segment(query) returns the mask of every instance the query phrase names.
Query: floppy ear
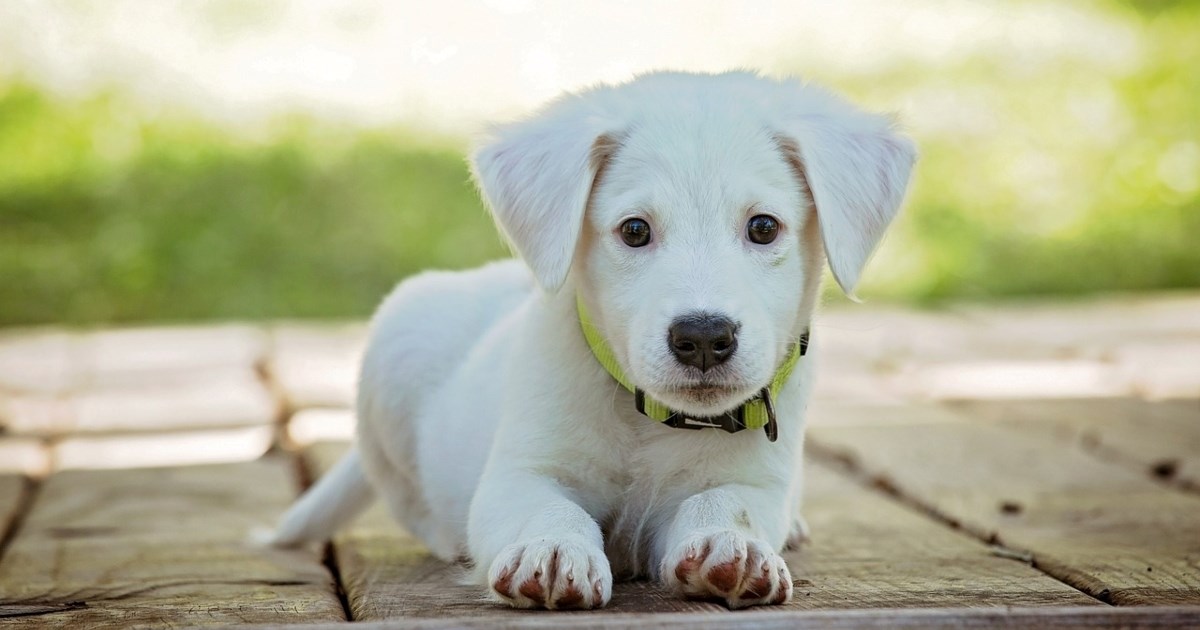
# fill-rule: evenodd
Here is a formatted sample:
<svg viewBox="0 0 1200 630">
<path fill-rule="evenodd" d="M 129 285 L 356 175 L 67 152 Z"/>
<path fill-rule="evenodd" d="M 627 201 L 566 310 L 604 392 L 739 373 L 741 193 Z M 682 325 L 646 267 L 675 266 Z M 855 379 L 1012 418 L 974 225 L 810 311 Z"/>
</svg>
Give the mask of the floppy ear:
<svg viewBox="0 0 1200 630">
<path fill-rule="evenodd" d="M 476 148 L 471 159 L 473 176 L 497 224 L 517 253 L 532 270 L 540 286 L 547 291 L 557 290 L 565 281 L 572 261 L 595 177 L 615 146 L 615 141 L 606 134 L 600 117 L 586 111 L 578 97 L 570 97 L 553 104 L 532 118 L 493 129 L 492 135 Z"/>
<path fill-rule="evenodd" d="M 781 147 L 806 185 L 815 207 L 826 253 L 833 275 L 845 293 L 852 296 L 863 269 L 900 207 L 916 157 L 915 147 L 911 140 L 898 134 L 889 118 L 860 111 L 841 99 L 826 93 L 811 94 L 816 88 L 802 87 L 801 100 L 813 99 L 818 104 L 807 103 L 796 106 L 782 124 Z"/>
</svg>

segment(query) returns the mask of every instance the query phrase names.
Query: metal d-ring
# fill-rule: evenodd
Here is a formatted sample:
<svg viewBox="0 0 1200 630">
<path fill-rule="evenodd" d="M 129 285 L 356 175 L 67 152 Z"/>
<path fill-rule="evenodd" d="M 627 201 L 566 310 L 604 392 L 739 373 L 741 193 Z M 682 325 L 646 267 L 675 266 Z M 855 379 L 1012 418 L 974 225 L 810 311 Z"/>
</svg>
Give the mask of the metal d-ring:
<svg viewBox="0 0 1200 630">
<path fill-rule="evenodd" d="M 770 442 L 775 442 L 778 437 L 778 426 L 773 401 L 769 387 L 764 387 L 759 394 L 765 409 L 767 416 L 767 422 L 764 428 L 767 437 Z"/>
</svg>

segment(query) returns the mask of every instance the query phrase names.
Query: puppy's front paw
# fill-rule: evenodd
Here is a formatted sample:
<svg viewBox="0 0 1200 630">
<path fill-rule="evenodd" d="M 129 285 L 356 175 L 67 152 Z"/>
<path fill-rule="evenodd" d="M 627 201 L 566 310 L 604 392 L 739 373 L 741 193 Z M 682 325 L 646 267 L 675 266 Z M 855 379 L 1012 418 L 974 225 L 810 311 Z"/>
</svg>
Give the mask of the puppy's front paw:
<svg viewBox="0 0 1200 630">
<path fill-rule="evenodd" d="M 783 559 L 765 543 L 733 530 L 720 531 L 694 534 L 673 549 L 665 558 L 661 567 L 661 574 L 666 586 L 688 597 L 723 599 L 730 608 L 740 608 L 757 605 L 786 603 L 792 597 L 792 579 Z"/>
<path fill-rule="evenodd" d="M 602 607 L 610 600 L 613 582 L 609 563 L 603 551 L 584 541 L 538 539 L 531 541 L 510 545 L 501 551 L 490 567 L 488 579 L 491 591 L 503 601 L 517 608 L 586 609 Z"/>
</svg>

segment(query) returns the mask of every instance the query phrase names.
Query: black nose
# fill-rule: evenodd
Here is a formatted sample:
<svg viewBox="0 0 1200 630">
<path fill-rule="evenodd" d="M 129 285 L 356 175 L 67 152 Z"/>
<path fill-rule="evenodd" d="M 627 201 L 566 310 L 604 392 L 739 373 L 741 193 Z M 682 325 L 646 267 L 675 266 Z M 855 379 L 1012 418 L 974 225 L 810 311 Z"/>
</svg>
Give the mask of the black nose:
<svg viewBox="0 0 1200 630">
<path fill-rule="evenodd" d="M 737 325 L 727 317 L 705 313 L 696 313 L 677 318 L 673 321 L 668 330 L 668 343 L 673 354 L 683 364 L 693 366 L 705 371 L 728 360 L 737 350 Z"/>
</svg>

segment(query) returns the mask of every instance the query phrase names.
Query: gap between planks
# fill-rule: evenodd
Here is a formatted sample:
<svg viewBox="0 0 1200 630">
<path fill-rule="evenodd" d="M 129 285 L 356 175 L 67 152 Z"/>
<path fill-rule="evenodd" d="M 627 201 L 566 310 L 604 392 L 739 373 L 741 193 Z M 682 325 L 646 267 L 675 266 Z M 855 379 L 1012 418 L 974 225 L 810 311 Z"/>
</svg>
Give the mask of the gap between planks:
<svg viewBox="0 0 1200 630">
<path fill-rule="evenodd" d="M 332 541 L 326 541 L 322 548 L 322 563 L 330 574 L 336 590 L 336 595 L 340 603 L 345 620 L 350 622 L 355 621 L 353 613 L 344 584 L 342 575 Z M 302 452 L 288 449 L 284 449 L 286 455 L 291 461 L 299 490 L 298 497 L 306 491 L 316 482 L 316 477 L 311 469 Z M 290 420 L 290 414 L 284 421 L 284 429 L 281 433 L 286 434 L 286 422 Z"/>
<path fill-rule="evenodd" d="M 1010 547 L 1002 542 L 997 533 L 984 531 L 965 525 L 959 520 L 932 505 L 904 492 L 884 474 L 872 474 L 863 469 L 853 458 L 823 445 L 810 435 L 806 439 L 806 453 L 814 459 L 865 487 L 893 500 L 938 524 L 965 535 L 991 546 L 994 555 L 1026 564 L 1055 580 L 1107 605 L 1112 606 L 1112 602 L 1102 597 L 1097 597 L 1044 567 L 1039 565 L 1033 551 Z"/>
<path fill-rule="evenodd" d="M 960 413 L 973 415 L 999 426 L 1038 433 L 1077 445 L 1082 452 L 1104 463 L 1123 467 L 1144 475 L 1167 488 L 1192 494 L 1200 494 L 1200 399 L 1184 399 L 1153 401 L 1125 398 L 1104 400 L 1086 399 L 1018 400 L 997 402 L 959 400 L 945 403 L 946 407 Z"/>
<path fill-rule="evenodd" d="M 328 574 L 314 554 L 263 549 L 245 537 L 274 517 L 295 494 L 294 477 L 288 460 L 275 460 L 228 465 L 141 470 L 61 473 L 44 482 L 0 565 L 0 617 L 11 617 L 30 627 L 152 627 L 167 625 L 264 622 L 345 621 Z"/>
<path fill-rule="evenodd" d="M 316 479 L 303 455 L 302 448 L 289 438 L 288 426 L 299 409 L 292 404 L 273 367 L 276 350 L 276 341 L 272 335 L 265 355 L 256 360 L 253 367 L 259 382 L 267 391 L 275 403 L 277 412 L 271 449 L 277 451 L 290 461 L 297 490 L 296 497 L 300 496 L 312 486 Z M 332 541 L 326 541 L 321 548 L 321 563 L 329 573 L 345 620 L 354 621 L 353 613 L 345 590 L 342 575 Z"/>
<path fill-rule="evenodd" d="M 254 371 L 260 383 L 274 400 L 277 414 L 274 424 L 275 430 L 271 448 L 278 451 L 290 460 L 298 489 L 297 498 L 309 489 L 316 479 L 303 454 L 303 449 L 289 438 L 288 426 L 299 409 L 293 405 L 273 368 L 276 342 L 272 335 L 266 355 L 257 359 L 254 365 Z M 321 562 L 329 573 L 345 620 L 352 623 L 355 619 L 345 588 L 342 575 L 332 541 L 325 541 L 321 551 Z"/>
<path fill-rule="evenodd" d="M 41 481 L 27 476 L 17 476 L 20 487 L 12 508 L 8 514 L 0 514 L 3 519 L 0 524 L 0 563 L 4 560 L 5 555 L 12 542 L 16 537 L 30 512 L 41 486 Z"/>
<path fill-rule="evenodd" d="M 853 421 L 844 426 L 826 425 L 810 434 L 810 445 L 815 455 L 840 464 L 865 484 L 893 494 L 913 507 L 988 542 L 1002 542 L 1008 550 L 1029 550 L 1037 570 L 1102 602 L 1117 605 L 1195 604 L 1200 601 L 1200 586 L 1193 559 L 1200 550 L 1195 537 L 1200 506 L 1195 495 L 1173 490 L 1147 478 L 1144 473 L 1094 457 L 1065 436 L 1004 422 L 971 417 L 919 406 L 888 410 L 887 423 L 856 423 L 856 416 L 878 418 L 880 409 L 850 405 L 840 410 Z M 1147 426 L 1157 440 L 1170 437 Z"/>
</svg>

